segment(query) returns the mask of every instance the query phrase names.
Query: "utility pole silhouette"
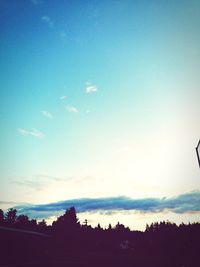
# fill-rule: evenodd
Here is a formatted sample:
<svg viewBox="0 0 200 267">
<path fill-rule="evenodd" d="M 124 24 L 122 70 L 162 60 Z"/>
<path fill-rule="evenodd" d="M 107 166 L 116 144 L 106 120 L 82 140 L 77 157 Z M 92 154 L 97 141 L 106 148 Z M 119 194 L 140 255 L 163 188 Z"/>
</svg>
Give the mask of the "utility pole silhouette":
<svg viewBox="0 0 200 267">
<path fill-rule="evenodd" d="M 200 139 L 199 141 L 196 148 L 196 152 L 199 166 L 200 169 L 200 158 L 199 151 L 200 143 Z"/>
</svg>

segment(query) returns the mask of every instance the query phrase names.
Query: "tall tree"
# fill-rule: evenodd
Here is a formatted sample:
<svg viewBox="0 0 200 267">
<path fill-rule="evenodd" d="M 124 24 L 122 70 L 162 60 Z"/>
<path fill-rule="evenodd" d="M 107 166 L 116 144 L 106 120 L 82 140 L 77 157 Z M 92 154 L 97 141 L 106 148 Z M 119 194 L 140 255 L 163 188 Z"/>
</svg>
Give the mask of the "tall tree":
<svg viewBox="0 0 200 267">
<path fill-rule="evenodd" d="M 53 224 L 54 229 L 60 231 L 64 232 L 76 229 L 80 226 L 80 224 L 77 217 L 75 208 L 74 207 L 70 207 L 70 208 L 66 210 L 65 214 L 57 218 L 57 219 Z"/>
<path fill-rule="evenodd" d="M 7 212 L 5 216 L 5 221 L 10 224 L 14 224 L 16 222 L 17 218 L 17 210 L 16 209 L 10 208 Z"/>
</svg>

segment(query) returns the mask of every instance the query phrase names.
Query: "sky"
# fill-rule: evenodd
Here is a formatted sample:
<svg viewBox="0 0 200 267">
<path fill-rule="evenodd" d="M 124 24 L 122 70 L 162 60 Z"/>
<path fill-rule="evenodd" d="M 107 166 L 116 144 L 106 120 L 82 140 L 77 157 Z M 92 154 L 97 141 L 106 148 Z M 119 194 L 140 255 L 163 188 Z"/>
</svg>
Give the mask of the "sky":
<svg viewBox="0 0 200 267">
<path fill-rule="evenodd" d="M 89 1 L 45 0 L 0 0 L 0 21 L 1 25 L 0 40 L 0 163 L 0 208 L 17 207 L 31 216 L 39 218 L 43 216 L 50 221 L 64 210 L 70 203 L 76 205 L 80 220 L 88 219 L 89 224 L 95 225 L 99 222 L 103 225 L 114 224 L 119 221 L 134 229 L 144 229 L 147 222 L 169 220 L 178 223 L 200 221 L 200 172 L 195 151 L 200 136 L 199 107 L 200 91 L 199 87 L 200 81 L 199 71 L 200 67 L 200 2 L 193 0 L 158 1 L 116 0 Z M 44 210 L 51 204 L 50 212 Z M 65 203 L 55 209 L 60 202 Z M 90 208 L 91 203 L 98 203 Z M 152 206 L 152 198 L 156 204 Z"/>
</svg>

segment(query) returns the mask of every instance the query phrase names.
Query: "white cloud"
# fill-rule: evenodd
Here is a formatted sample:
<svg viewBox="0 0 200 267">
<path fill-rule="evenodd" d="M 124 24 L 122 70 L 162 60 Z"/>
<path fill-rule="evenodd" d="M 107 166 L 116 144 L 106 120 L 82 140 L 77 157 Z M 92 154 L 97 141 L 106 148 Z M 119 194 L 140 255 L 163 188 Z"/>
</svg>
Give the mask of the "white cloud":
<svg viewBox="0 0 200 267">
<path fill-rule="evenodd" d="M 29 135 L 29 131 L 25 130 L 26 129 L 19 128 L 18 131 L 18 133 L 24 136 L 25 136 Z"/>
<path fill-rule="evenodd" d="M 33 128 L 30 132 L 30 136 L 31 135 L 38 138 L 43 138 L 44 137 L 44 133 L 42 133 L 42 132 L 38 130 Z"/>
<path fill-rule="evenodd" d="M 52 119 L 53 117 L 51 113 L 47 111 L 43 110 L 42 112 L 43 116 L 48 117 L 46 118 Z"/>
<path fill-rule="evenodd" d="M 53 22 L 50 18 L 50 17 L 45 15 L 44 17 L 43 15 L 41 19 L 45 22 L 46 22 L 49 27 L 52 28 L 54 27 L 54 23 Z"/>
<path fill-rule="evenodd" d="M 20 128 L 19 127 L 18 132 L 19 134 L 25 136 L 29 136 L 27 135 L 33 136 L 37 138 L 41 138 L 40 139 L 44 137 L 45 136 L 44 133 L 43 133 L 40 131 L 34 128 L 32 130 L 28 130 Z"/>
<path fill-rule="evenodd" d="M 76 107 L 72 106 L 66 106 L 66 110 L 71 113 L 78 113 L 78 109 Z"/>
<path fill-rule="evenodd" d="M 62 96 L 60 96 L 60 100 L 64 100 L 68 97 L 64 95 Z"/>
<path fill-rule="evenodd" d="M 97 88 L 97 86 L 93 84 L 92 85 L 89 81 L 88 83 L 87 81 L 85 91 L 87 93 L 93 93 L 98 91 Z"/>
</svg>

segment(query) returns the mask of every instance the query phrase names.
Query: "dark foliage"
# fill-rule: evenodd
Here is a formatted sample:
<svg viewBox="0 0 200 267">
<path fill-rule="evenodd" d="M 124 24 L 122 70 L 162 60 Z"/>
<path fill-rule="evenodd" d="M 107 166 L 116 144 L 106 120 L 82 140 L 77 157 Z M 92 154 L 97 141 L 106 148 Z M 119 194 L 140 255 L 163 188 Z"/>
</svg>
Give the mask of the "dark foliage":
<svg viewBox="0 0 200 267">
<path fill-rule="evenodd" d="M 4 213 L 2 209 L 0 209 L 0 225 L 3 223 L 4 219 Z"/>
<path fill-rule="evenodd" d="M 157 222 L 146 226 L 145 232 L 133 231 L 118 222 L 114 228 L 109 224 L 108 229 L 103 229 L 99 223 L 94 229 L 88 224 L 87 220 L 81 225 L 78 220 L 75 208 L 71 207 L 62 215 L 53 222 L 52 226 L 48 226 L 45 220 L 38 222 L 35 220 L 31 220 L 25 215 L 21 215 L 17 216 L 17 212 L 14 208 L 9 210 L 5 213 L 0 209 L 0 252 L 1 250 L 0 264 L 16 264 L 26 266 L 22 263 L 29 262 L 34 266 L 59 266 L 57 267 L 68 266 L 135 266 L 139 267 L 160 266 L 168 266 L 172 267 L 179 266 L 191 267 L 200 266 L 198 251 L 200 236 L 200 223 L 195 223 L 186 225 L 182 224 L 178 226 L 170 222 Z"/>
</svg>

